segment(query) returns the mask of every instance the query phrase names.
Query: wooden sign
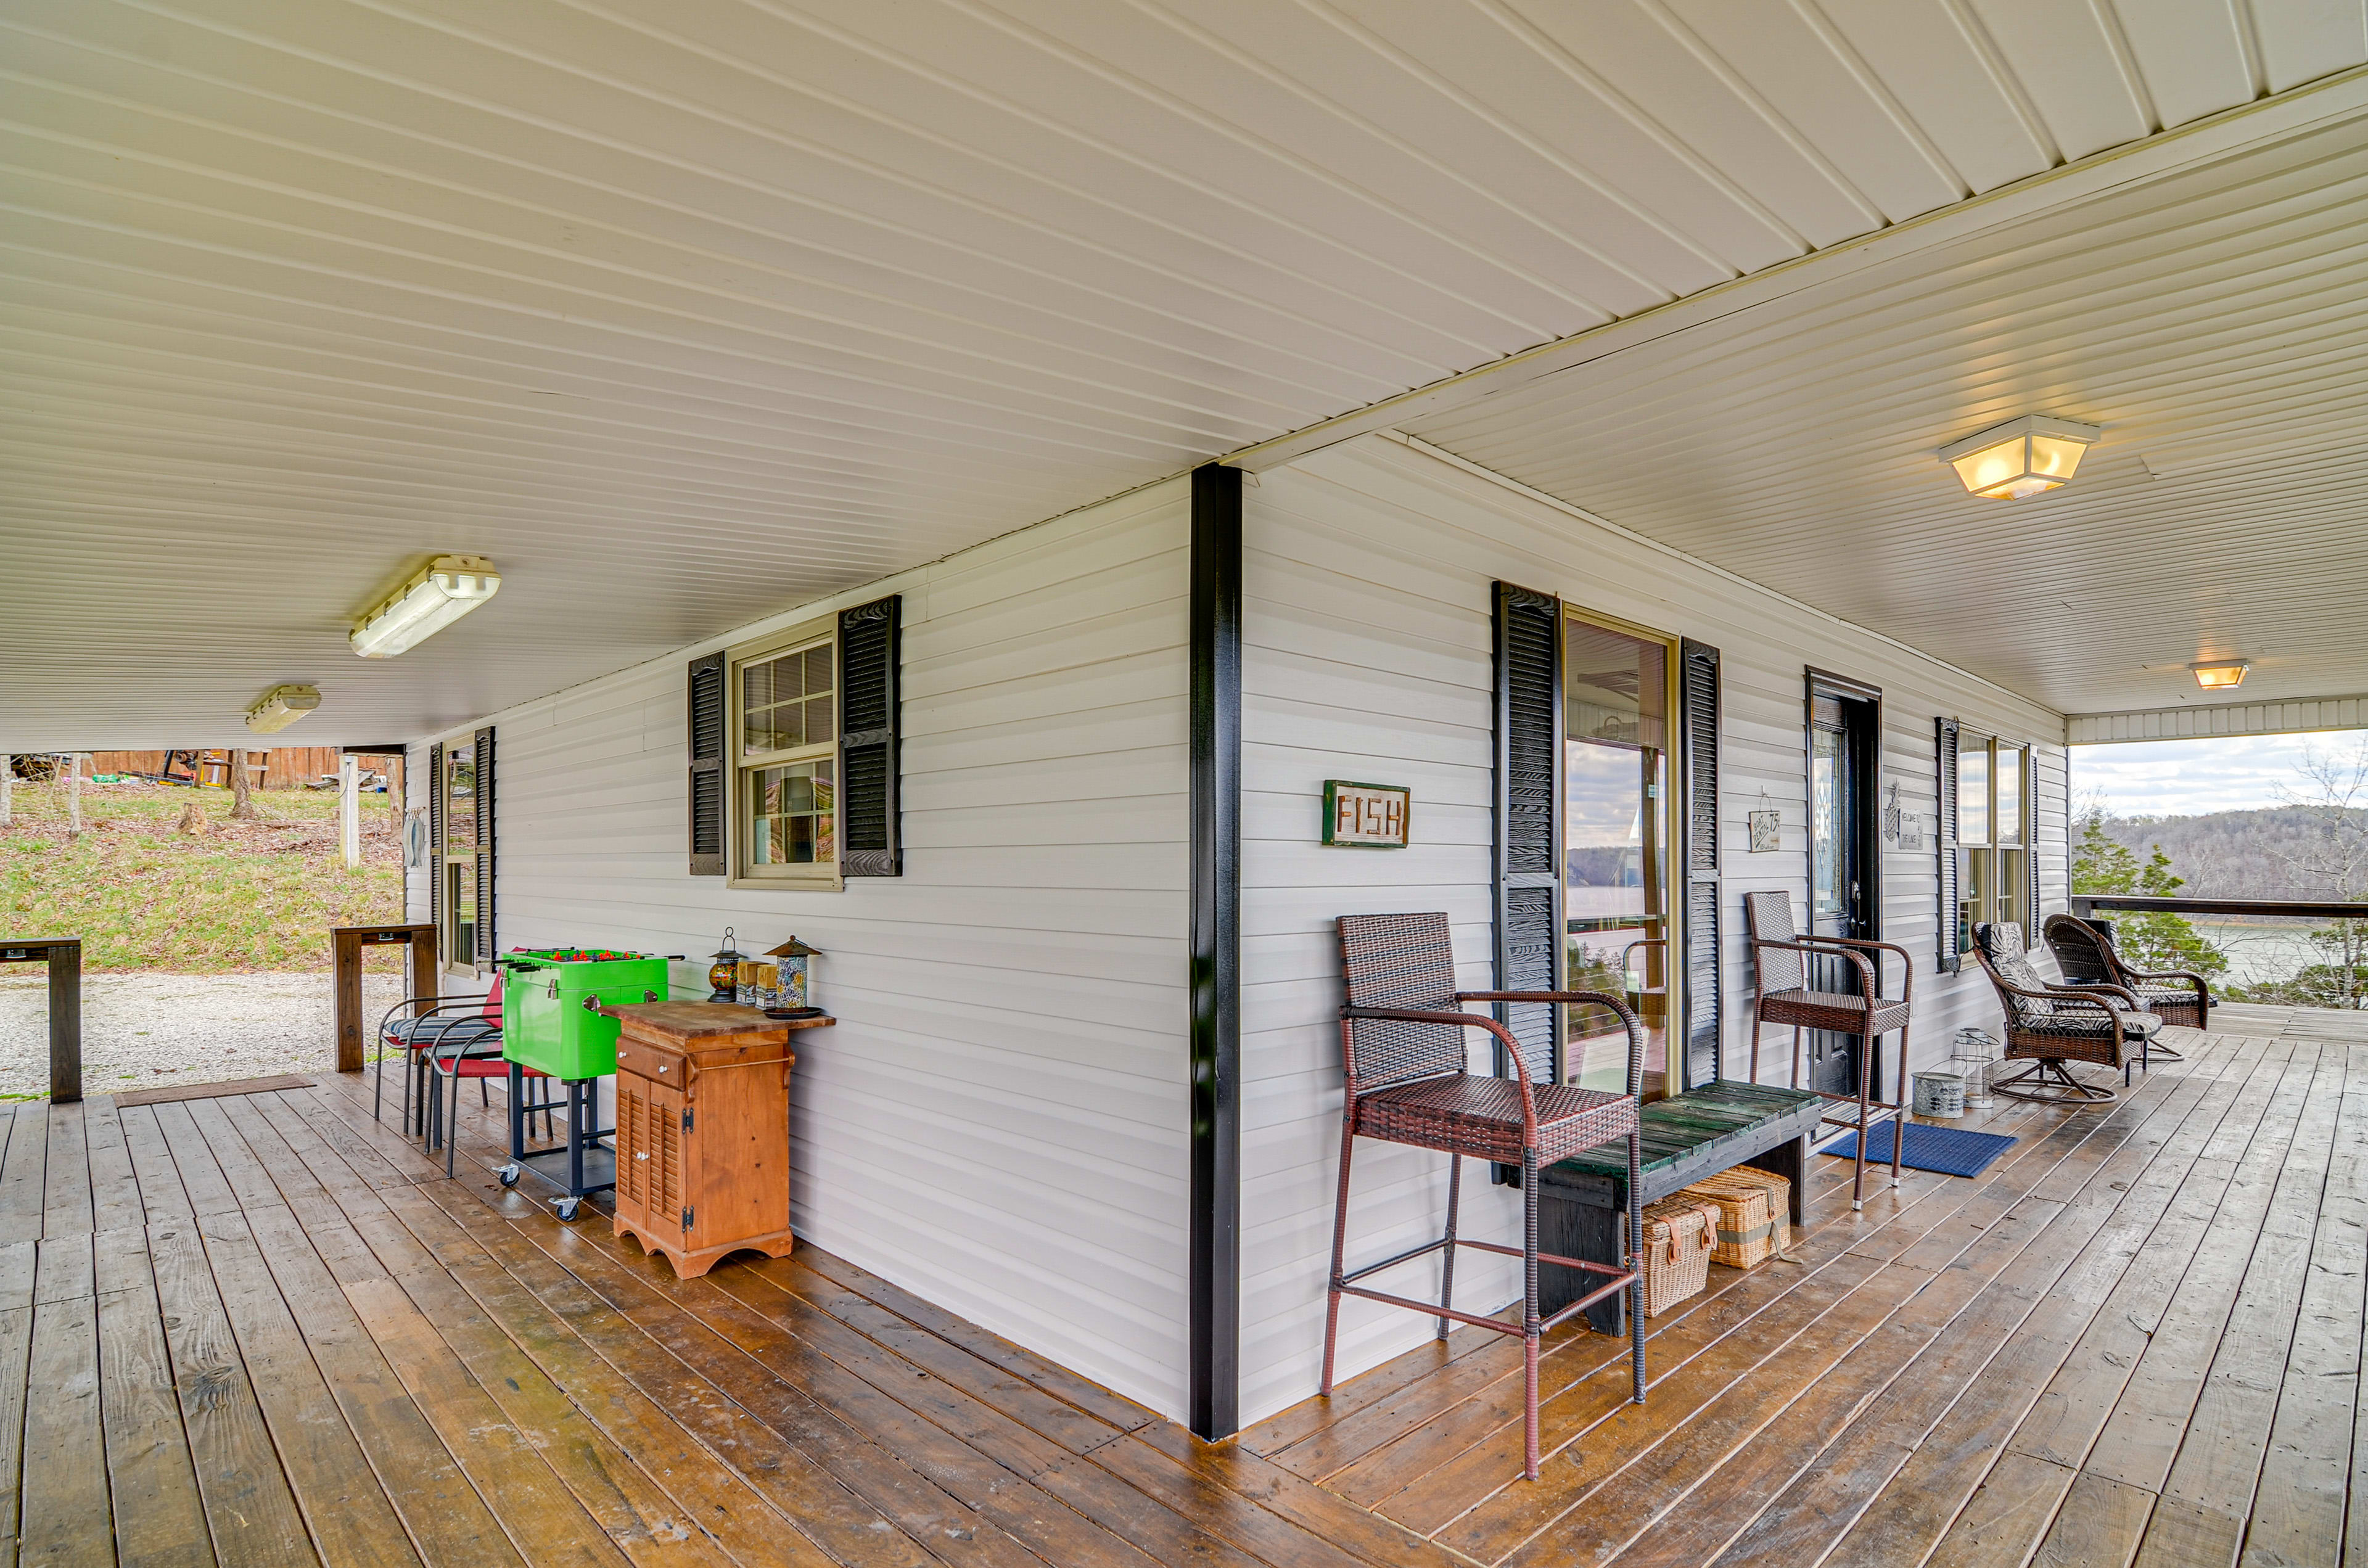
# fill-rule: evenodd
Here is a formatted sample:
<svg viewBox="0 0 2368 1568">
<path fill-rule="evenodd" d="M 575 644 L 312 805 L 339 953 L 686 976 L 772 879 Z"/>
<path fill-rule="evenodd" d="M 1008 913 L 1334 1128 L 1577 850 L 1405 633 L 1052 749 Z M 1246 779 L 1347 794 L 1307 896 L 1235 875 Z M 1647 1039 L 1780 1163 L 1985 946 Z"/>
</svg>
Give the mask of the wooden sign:
<svg viewBox="0 0 2368 1568">
<path fill-rule="evenodd" d="M 1326 779 L 1324 788 L 1324 846 L 1387 848 L 1407 847 L 1411 793 L 1409 788 Z"/>
</svg>

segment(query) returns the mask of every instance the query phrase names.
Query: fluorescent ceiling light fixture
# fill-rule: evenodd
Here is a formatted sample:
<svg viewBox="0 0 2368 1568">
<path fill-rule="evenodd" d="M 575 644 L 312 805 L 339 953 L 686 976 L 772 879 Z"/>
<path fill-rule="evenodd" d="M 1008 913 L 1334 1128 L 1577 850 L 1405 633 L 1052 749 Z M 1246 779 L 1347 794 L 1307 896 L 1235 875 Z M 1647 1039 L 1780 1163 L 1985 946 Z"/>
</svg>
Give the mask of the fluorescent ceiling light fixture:
<svg viewBox="0 0 2368 1568">
<path fill-rule="evenodd" d="M 502 581 L 490 561 L 475 556 L 445 556 L 437 558 L 404 586 L 365 615 L 351 633 L 350 643 L 355 653 L 367 659 L 396 656 L 448 626 L 494 597 Z"/>
<path fill-rule="evenodd" d="M 2204 689 L 2232 689 L 2240 686 L 2249 669 L 2249 661 L 2241 659 L 2196 662 L 2189 666 L 2199 687 Z"/>
<path fill-rule="evenodd" d="M 279 685 L 268 691 L 245 715 L 245 726 L 257 733 L 272 733 L 286 728 L 319 707 L 321 703 L 320 692 L 312 685 Z"/>
<path fill-rule="evenodd" d="M 2023 498 L 2061 486 L 2072 478 L 2088 447 L 2099 441 L 2103 427 L 2048 416 L 2027 415 L 1984 431 L 1940 449 L 1939 460 L 1953 468 L 1969 494 L 1985 498 Z"/>
</svg>

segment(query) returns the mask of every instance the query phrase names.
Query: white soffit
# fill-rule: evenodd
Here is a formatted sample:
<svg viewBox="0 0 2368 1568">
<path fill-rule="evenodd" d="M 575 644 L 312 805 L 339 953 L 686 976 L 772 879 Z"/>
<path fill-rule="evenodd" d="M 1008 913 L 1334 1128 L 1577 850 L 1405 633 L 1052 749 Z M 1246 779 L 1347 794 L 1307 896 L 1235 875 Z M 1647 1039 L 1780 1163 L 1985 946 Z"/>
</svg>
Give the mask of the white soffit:
<svg viewBox="0 0 2368 1568">
<path fill-rule="evenodd" d="M 1403 428 L 1446 451 L 2073 713 L 2213 705 L 2187 667 L 2203 657 L 2248 657 L 2246 696 L 2271 702 L 2368 688 L 2368 395 L 2359 372 L 2368 339 L 2368 121 L 2355 118 L 1951 244 L 1903 256 L 1584 363 Z M 2027 412 L 2077 418 L 2106 427 L 2070 486 L 2024 502 L 1969 498 L 1934 455 L 1943 444 Z"/>
<path fill-rule="evenodd" d="M 2251 703 L 2219 703 L 2149 710 L 2072 715 L 2066 720 L 2067 742 L 2077 744 L 2322 732 L 2368 728 L 2368 694 Z"/>
<path fill-rule="evenodd" d="M 18 747 L 236 740 L 238 712 L 275 682 L 320 684 L 325 702 L 300 739 L 375 741 L 484 713 L 1527 348 L 1664 304 L 2368 61 L 2360 10 L 2276 0 L 1820 0 L 1784 7 L 1699 0 L 1176 0 L 1172 3 L 700 0 L 87 3 L 0 11 L 0 391 L 9 415 L 0 444 L 0 739 Z M 343 651 L 348 616 L 431 553 L 488 554 L 507 579 L 495 603 L 402 659 L 366 667 Z"/>
</svg>

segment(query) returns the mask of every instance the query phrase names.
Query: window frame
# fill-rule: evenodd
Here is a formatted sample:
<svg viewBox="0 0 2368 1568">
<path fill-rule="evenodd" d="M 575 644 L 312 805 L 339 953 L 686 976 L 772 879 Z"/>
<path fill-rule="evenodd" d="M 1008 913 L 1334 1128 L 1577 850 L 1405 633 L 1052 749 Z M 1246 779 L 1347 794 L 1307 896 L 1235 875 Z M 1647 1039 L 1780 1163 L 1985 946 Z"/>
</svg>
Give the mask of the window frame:
<svg viewBox="0 0 2368 1568">
<path fill-rule="evenodd" d="M 479 863 L 485 852 L 486 830 L 482 786 L 476 776 L 478 730 L 471 729 L 440 743 L 441 764 L 433 780 L 441 826 L 435 835 L 431 859 L 435 886 L 431 892 L 437 906 L 437 940 L 443 973 L 450 978 L 476 979 L 487 972 L 477 960 L 476 926 L 484 915 L 479 905 Z M 455 767 L 465 765 L 471 772 L 470 819 L 473 836 L 465 848 L 455 848 L 451 779 Z M 458 867 L 471 912 L 470 939 L 464 944 L 459 938 L 461 901 L 452 878 Z"/>
<path fill-rule="evenodd" d="M 803 891 L 844 891 L 844 763 L 842 752 L 844 662 L 841 654 L 838 616 L 833 613 L 729 648 L 724 660 L 726 810 L 723 825 L 728 887 Z M 750 863 L 750 777 L 759 768 L 826 759 L 833 764 L 832 858 L 825 863 L 757 865 Z M 748 756 L 744 755 L 746 710 L 742 671 L 795 649 L 826 645 L 830 650 L 832 739 Z"/>
<path fill-rule="evenodd" d="M 1972 951 L 1971 927 L 1986 921 L 1998 924 L 2010 915 L 2023 929 L 2026 949 L 2037 945 L 2038 933 L 2030 928 L 2031 881 L 2034 874 L 2036 756 L 2034 744 L 1961 729 L 1957 751 L 1959 888 L 1959 952 Z M 1985 836 L 1979 840 L 1968 839 L 1962 831 L 1965 817 L 1965 759 L 1977 752 L 1987 759 L 1984 789 Z M 2018 769 L 2014 841 L 2002 843 L 1999 801 L 2002 769 L 2009 764 Z M 2018 856 L 2016 879 L 2006 876 L 2009 854 Z M 1963 904 L 1979 903 L 1968 918 L 1962 912 Z M 1983 891 L 1978 901 L 1973 893 L 1975 886 Z"/>
</svg>

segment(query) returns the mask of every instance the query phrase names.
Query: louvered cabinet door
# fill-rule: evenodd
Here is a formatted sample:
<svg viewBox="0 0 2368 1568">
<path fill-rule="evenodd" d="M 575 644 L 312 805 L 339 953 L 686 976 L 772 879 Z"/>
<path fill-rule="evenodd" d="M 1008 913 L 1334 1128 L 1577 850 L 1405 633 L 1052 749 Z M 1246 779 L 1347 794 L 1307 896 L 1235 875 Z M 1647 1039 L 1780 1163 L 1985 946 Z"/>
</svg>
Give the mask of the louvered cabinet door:
<svg viewBox="0 0 2368 1568">
<path fill-rule="evenodd" d="M 638 1076 L 620 1073 L 617 1079 L 617 1206 L 619 1221 L 678 1243 L 681 1235 L 684 1196 L 681 1131 L 685 1103 L 679 1088 Z"/>
</svg>

